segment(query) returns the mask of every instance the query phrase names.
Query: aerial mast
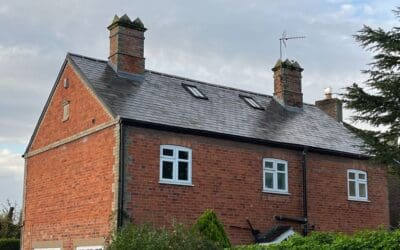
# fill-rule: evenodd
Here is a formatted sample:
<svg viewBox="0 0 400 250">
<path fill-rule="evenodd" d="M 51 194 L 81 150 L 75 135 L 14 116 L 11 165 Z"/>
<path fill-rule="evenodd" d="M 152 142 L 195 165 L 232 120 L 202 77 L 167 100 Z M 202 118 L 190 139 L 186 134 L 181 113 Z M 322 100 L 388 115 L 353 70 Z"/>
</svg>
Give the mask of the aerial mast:
<svg viewBox="0 0 400 250">
<path fill-rule="evenodd" d="M 286 42 L 287 40 L 296 39 L 303 39 L 307 37 L 305 36 L 299 36 L 287 37 L 287 35 L 286 31 L 284 31 L 281 38 L 279 38 L 280 44 L 280 60 L 282 60 L 282 44 L 283 44 L 285 48 L 286 46 Z"/>
</svg>

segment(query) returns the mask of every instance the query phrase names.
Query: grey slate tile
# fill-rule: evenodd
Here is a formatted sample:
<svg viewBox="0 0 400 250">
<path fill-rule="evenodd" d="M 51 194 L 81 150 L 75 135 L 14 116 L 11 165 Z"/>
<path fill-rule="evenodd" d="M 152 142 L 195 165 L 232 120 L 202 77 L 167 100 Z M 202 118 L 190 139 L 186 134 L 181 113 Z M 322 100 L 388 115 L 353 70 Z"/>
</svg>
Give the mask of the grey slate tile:
<svg viewBox="0 0 400 250">
<path fill-rule="evenodd" d="M 161 124 L 233 135 L 256 139 L 302 145 L 354 154 L 363 154 L 358 146 L 362 144 L 361 140 L 357 138 L 342 124 L 330 117 L 313 105 L 305 104 L 302 111 L 298 112 L 287 111 L 270 96 L 211 84 L 164 74 L 152 71 L 146 71 L 142 81 L 135 80 L 119 77 L 106 61 L 98 60 L 72 54 L 68 55 L 87 78 L 96 92 L 110 107 L 120 117 Z M 182 82 L 196 86 L 207 96 L 209 100 L 199 99 L 192 96 L 182 87 Z M 250 96 L 263 106 L 265 110 L 254 109 L 243 101 L 239 94 Z"/>
</svg>

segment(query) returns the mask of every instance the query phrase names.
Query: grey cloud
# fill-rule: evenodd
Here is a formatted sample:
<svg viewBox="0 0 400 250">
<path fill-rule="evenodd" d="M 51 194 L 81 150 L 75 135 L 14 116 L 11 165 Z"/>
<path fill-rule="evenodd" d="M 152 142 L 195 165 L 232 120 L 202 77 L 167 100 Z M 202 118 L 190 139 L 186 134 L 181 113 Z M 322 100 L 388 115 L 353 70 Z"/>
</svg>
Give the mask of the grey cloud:
<svg viewBox="0 0 400 250">
<path fill-rule="evenodd" d="M 139 15 L 147 28 L 145 46 L 146 63 L 148 68 L 167 73 L 175 74 L 210 82 L 271 94 L 273 90 L 271 68 L 279 56 L 279 47 L 278 38 L 285 29 L 289 35 L 306 35 L 307 39 L 288 42 L 288 46 L 284 51 L 284 57 L 298 60 L 304 68 L 303 83 L 304 100 L 311 103 L 320 98 L 325 87 L 330 86 L 336 91 L 353 82 L 358 82 L 363 80 L 360 70 L 366 68 L 370 55 L 366 53 L 356 44 L 351 36 L 365 23 L 376 26 L 390 27 L 395 22 L 390 10 L 395 7 L 396 1 L 368 1 L 364 2 L 339 0 L 281 1 L 276 0 L 266 1 L 213 0 L 195 1 L 174 0 L 170 1 L 111 1 L 79 0 L 61 1 L 43 0 L 41 1 L 10 1 L 0 4 L 0 20 L 2 31 L 0 35 L 0 118 L 0 143 L 20 143 L 24 144 L 28 141 L 65 56 L 67 51 L 83 54 L 88 56 L 106 59 L 108 54 L 108 31 L 106 27 L 111 21 L 114 14 L 128 14 L 132 19 Z"/>
</svg>

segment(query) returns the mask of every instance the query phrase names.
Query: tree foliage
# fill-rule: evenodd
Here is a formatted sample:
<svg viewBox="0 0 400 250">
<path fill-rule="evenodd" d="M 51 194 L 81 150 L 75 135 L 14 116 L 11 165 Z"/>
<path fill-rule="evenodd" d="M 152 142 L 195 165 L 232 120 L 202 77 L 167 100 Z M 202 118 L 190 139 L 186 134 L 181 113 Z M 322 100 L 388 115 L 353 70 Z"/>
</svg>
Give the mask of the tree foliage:
<svg viewBox="0 0 400 250">
<path fill-rule="evenodd" d="M 229 239 L 226 234 L 223 226 L 218 219 L 217 216 L 213 210 L 208 209 L 199 217 L 197 221 L 193 227 L 193 230 L 200 232 L 203 235 L 208 239 L 216 243 L 223 248 L 227 248 L 231 246 Z"/>
<path fill-rule="evenodd" d="M 12 205 L 9 201 L 7 204 L 3 206 L 0 210 L 0 239 L 9 238 L 14 238 L 18 239 L 20 238 L 21 230 L 20 231 L 21 225 L 20 216 L 17 214 L 16 209 L 16 205 Z"/>
<path fill-rule="evenodd" d="M 188 249 L 197 250 L 218 250 L 223 249 L 214 242 L 206 238 L 197 231 L 188 228 L 181 224 L 174 223 L 171 229 L 161 228 L 156 228 L 147 224 L 141 225 L 136 225 L 130 224 L 125 226 L 114 236 L 111 244 L 107 249 L 112 250 L 168 250 L 172 249 L 177 250 L 184 250 Z"/>
<path fill-rule="evenodd" d="M 399 249 L 400 243 L 400 230 L 392 231 L 380 230 L 371 231 L 367 230 L 358 232 L 353 235 L 347 235 L 342 233 L 326 232 L 312 232 L 309 236 L 305 237 L 298 235 L 291 236 L 288 240 L 277 244 L 266 245 L 252 245 L 235 247 L 238 250 L 284 250 L 288 249 L 301 250 L 332 250 L 330 249 L 339 250 L 353 250 L 376 249 Z"/>
<path fill-rule="evenodd" d="M 375 129 L 354 129 L 354 132 L 364 139 L 366 143 L 363 149 L 372 156 L 378 162 L 389 166 L 400 175 L 400 150 L 398 142 L 400 133 L 400 27 L 394 27 L 390 30 L 386 31 L 381 28 L 372 28 L 368 26 L 364 26 L 355 36 L 356 41 L 365 49 L 374 54 L 369 69 L 362 72 L 369 76 L 362 86 L 356 83 L 346 88 L 345 94 L 343 94 L 345 106 L 355 111 L 355 115 L 352 117 L 354 121 L 358 121 L 372 125 Z M 400 21 L 400 7 L 393 11 L 397 19 Z"/>
</svg>

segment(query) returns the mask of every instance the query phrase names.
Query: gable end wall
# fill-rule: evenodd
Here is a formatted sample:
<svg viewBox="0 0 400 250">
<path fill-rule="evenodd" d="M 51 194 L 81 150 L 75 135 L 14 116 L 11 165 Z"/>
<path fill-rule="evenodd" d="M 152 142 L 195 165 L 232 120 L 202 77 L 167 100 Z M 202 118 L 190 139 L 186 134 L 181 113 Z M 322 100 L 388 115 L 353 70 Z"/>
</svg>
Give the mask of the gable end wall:
<svg viewBox="0 0 400 250">
<path fill-rule="evenodd" d="M 23 243 L 23 249 L 30 249 L 34 246 L 46 247 L 48 242 L 61 242 L 62 249 L 72 249 L 78 242 L 109 242 L 110 234 L 116 225 L 115 217 L 117 204 L 118 186 L 119 146 L 119 123 L 112 117 L 75 70 L 71 64 L 67 63 L 59 78 L 57 84 L 35 134 L 29 151 L 25 154 L 26 166 L 26 174 L 24 190 L 24 212 L 23 217 L 24 223 L 22 239 Z M 66 121 L 62 121 L 62 104 L 64 100 L 70 101 L 70 118 Z M 69 78 L 69 88 L 63 88 L 63 78 Z"/>
</svg>

